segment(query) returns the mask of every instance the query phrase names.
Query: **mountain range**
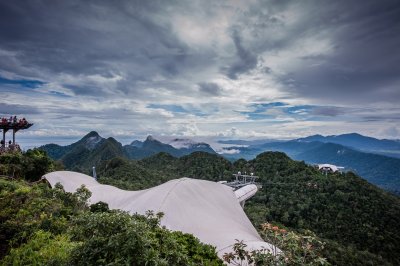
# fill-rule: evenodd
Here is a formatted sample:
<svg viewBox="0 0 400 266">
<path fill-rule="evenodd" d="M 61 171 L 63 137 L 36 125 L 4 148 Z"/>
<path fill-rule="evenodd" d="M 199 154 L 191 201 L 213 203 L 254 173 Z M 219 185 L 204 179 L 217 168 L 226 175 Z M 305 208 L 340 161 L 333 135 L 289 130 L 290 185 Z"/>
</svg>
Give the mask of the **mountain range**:
<svg viewBox="0 0 400 266">
<path fill-rule="evenodd" d="M 396 158 L 400 158 L 400 141 L 398 140 L 378 139 L 361 135 L 357 133 L 351 133 L 347 134 L 325 136 L 319 135 L 314 135 L 302 138 L 284 141 L 282 140 L 272 140 L 268 139 L 262 140 L 254 140 L 250 141 L 246 140 L 227 140 L 219 141 L 219 143 L 230 146 L 224 150 L 234 149 L 238 151 L 231 157 L 236 159 L 241 157 L 248 157 L 248 159 L 254 158 L 259 152 L 266 148 L 280 148 L 287 149 L 289 153 L 300 151 L 304 151 L 305 148 L 312 147 L 318 142 L 321 143 L 332 143 L 341 145 L 358 151 L 383 155 Z M 296 144 L 299 142 L 304 144 Z"/>
<path fill-rule="evenodd" d="M 144 142 L 136 140 L 130 144 L 124 146 L 112 137 L 106 139 L 102 137 L 96 132 L 92 131 L 86 135 L 79 141 L 66 146 L 62 146 L 55 144 L 47 144 L 38 148 L 45 151 L 51 158 L 61 161 L 67 169 L 81 170 L 90 168 L 98 164 L 102 161 L 108 160 L 117 157 L 123 157 L 129 159 L 140 159 L 148 157 L 161 152 L 167 153 L 175 157 L 180 157 L 197 151 L 201 151 L 216 154 L 216 153 L 208 144 L 200 142 L 200 143 L 184 139 L 175 139 L 170 144 L 162 143 L 149 135 Z"/>
<path fill-rule="evenodd" d="M 315 135 L 303 138 L 297 139 L 297 141 L 306 142 L 312 142 L 316 141 L 326 143 L 334 143 L 353 148 L 354 149 L 370 153 L 375 153 L 392 157 L 400 158 L 400 141 L 384 139 L 378 139 L 366 136 L 361 135 L 356 133 L 351 133 L 349 134 L 335 135 L 325 136 L 319 135 Z"/>
<path fill-rule="evenodd" d="M 399 154 L 400 151 L 399 142 L 391 140 L 380 140 L 356 134 L 348 134 L 344 135 L 324 137 L 317 135 L 306 138 L 284 141 L 269 142 L 262 144 L 249 145 L 244 147 L 241 145 L 242 141 L 239 141 L 239 146 L 233 146 L 225 148 L 228 153 L 223 155 L 233 161 L 241 158 L 252 159 L 263 151 L 275 151 L 284 152 L 293 159 L 304 161 L 310 164 L 319 164 L 328 163 L 344 167 L 346 172 L 350 170 L 358 174 L 370 182 L 392 192 L 400 194 L 400 158 L 391 157 L 387 154 L 394 155 Z M 379 151 L 386 149 L 385 155 Z M 236 152 L 229 153 L 229 149 Z M 331 139 L 336 142 L 327 142 Z M 391 147 L 390 153 L 388 153 L 389 147 Z"/>
<path fill-rule="evenodd" d="M 126 153 L 128 158 L 133 159 L 141 159 L 156 154 L 160 152 L 164 152 L 168 153 L 173 156 L 178 157 L 190 154 L 197 151 L 201 151 L 210 153 L 215 154 L 216 152 L 209 146 L 211 145 L 201 142 L 195 142 L 189 139 L 180 139 L 176 138 L 167 144 L 161 142 L 157 140 L 152 136 L 148 136 L 145 141 L 142 142 L 138 140 L 133 141 L 130 145 L 125 145 L 123 148 Z"/>
<path fill-rule="evenodd" d="M 400 142 L 392 140 L 380 140 L 353 133 L 342 135 L 325 137 L 318 135 L 287 141 L 278 141 L 264 140 L 269 142 L 236 140 L 220 141 L 226 145 L 233 145 L 224 147 L 222 156 L 232 161 L 242 158 L 249 160 L 254 158 L 259 154 L 266 151 L 276 151 L 283 152 L 293 159 L 303 161 L 310 164 L 316 164 L 329 163 L 344 167 L 346 171 L 350 170 L 357 173 L 368 181 L 385 189 L 400 194 L 400 159 L 383 155 L 378 153 L 391 151 L 392 155 L 400 152 Z M 216 154 L 209 144 L 202 142 L 196 142 L 189 139 L 177 139 L 164 143 L 149 135 L 145 141 L 134 140 L 130 145 L 123 145 L 113 138 L 103 138 L 94 130 L 77 142 L 67 146 L 62 146 L 55 144 L 43 145 L 40 149 L 45 150 L 52 159 L 61 161 L 67 169 L 86 171 L 93 166 L 99 166 L 103 161 L 118 157 L 137 160 L 149 157 L 161 152 L 167 153 L 175 157 L 181 157 L 199 151 Z"/>
</svg>

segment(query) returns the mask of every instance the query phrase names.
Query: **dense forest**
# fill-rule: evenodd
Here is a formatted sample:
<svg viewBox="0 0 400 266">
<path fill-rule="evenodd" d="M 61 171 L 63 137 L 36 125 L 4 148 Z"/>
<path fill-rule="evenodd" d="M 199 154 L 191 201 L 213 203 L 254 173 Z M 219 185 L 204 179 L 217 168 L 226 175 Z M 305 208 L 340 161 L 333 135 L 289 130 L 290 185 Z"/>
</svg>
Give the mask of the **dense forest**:
<svg viewBox="0 0 400 266">
<path fill-rule="evenodd" d="M 163 153 L 138 161 L 115 158 L 103 164 L 99 169 L 100 181 L 127 189 L 142 189 L 154 186 L 174 178 L 178 178 L 183 176 L 217 181 L 222 180 L 230 180 L 233 172 L 253 172 L 260 176 L 260 182 L 262 189 L 250 200 L 245 204 L 245 211 L 257 228 L 266 221 L 289 228 L 301 233 L 311 229 L 327 245 L 323 255 L 333 264 L 344 265 L 398 265 L 400 261 L 400 234 L 397 229 L 400 219 L 400 199 L 371 184 L 351 172 L 323 174 L 313 167 L 301 162 L 292 160 L 282 152 L 270 152 L 262 153 L 253 160 L 247 161 L 242 159 L 232 163 L 219 156 L 201 152 L 197 152 L 187 156 L 176 158 L 168 154 Z"/>
<path fill-rule="evenodd" d="M 276 256 L 267 252 L 250 252 L 245 249 L 246 245 L 240 240 L 234 244 L 232 252 L 224 254 L 223 259 L 218 258 L 214 247 L 202 243 L 192 235 L 169 230 L 159 225 L 164 213 L 155 213 L 148 211 L 145 216 L 136 214 L 132 215 L 118 210 L 110 210 L 106 203 L 101 202 L 88 206 L 86 201 L 92 193 L 82 185 L 75 193 L 66 193 L 58 183 L 53 189 L 40 177 L 47 172 L 60 169 L 60 165 L 51 160 L 43 151 L 31 150 L 25 153 L 8 153 L 0 155 L 0 265 L 202 265 L 223 265 L 223 261 L 239 265 L 249 262 L 258 265 L 330 265 L 321 255 L 325 245 L 311 232 L 300 234 L 264 222 L 260 233 L 265 240 L 278 246 L 285 252 L 283 256 Z M 108 164 L 108 169 L 115 169 L 128 162 L 116 159 Z M 161 181 L 155 176 L 148 176 L 156 180 Z M 173 159 L 167 156 L 166 160 Z M 124 182 L 130 183 L 127 178 Z"/>
<path fill-rule="evenodd" d="M 40 177 L 47 172 L 58 168 L 42 151 L 35 150 L 22 154 L 0 154 L 1 176 L 0 187 L 0 265 L 183 265 L 223 265 L 222 260 L 217 257 L 214 247 L 200 243 L 198 239 L 191 235 L 178 232 L 172 232 L 158 225 L 163 213 L 155 214 L 149 211 L 146 216 L 133 215 L 117 210 L 109 210 L 107 204 L 101 203 L 89 206 L 85 203 L 92 193 L 83 186 L 74 193 L 65 193 L 60 185 L 52 189 L 45 183 L 39 181 Z M 25 167 L 31 170 L 24 171 Z"/>
<path fill-rule="evenodd" d="M 129 160 L 119 157 L 103 161 L 97 168 L 100 182 L 131 190 L 145 189 L 182 176 L 217 181 L 231 179 L 231 173 L 238 171 L 256 173 L 260 178 L 261 189 L 252 199 L 246 202 L 245 211 L 265 239 L 278 245 L 294 258 L 302 257 L 309 245 L 315 256 L 305 256 L 309 262 L 290 260 L 291 265 L 330 263 L 334 265 L 399 265 L 400 247 L 400 235 L 397 229 L 400 219 L 400 199 L 369 183 L 351 172 L 323 174 L 313 167 L 301 162 L 292 160 L 283 153 L 275 152 L 266 152 L 249 161 L 241 159 L 233 163 L 215 154 L 197 152 L 178 159 L 164 152 L 142 160 Z M 59 169 L 63 166 L 48 158 L 43 151 L 33 150 L 22 154 L 0 155 L 0 174 L 13 177 L 18 180 L 1 179 L 1 209 L 0 218 L 1 256 L 5 265 L 10 261 L 47 259 L 46 264 L 58 264 L 76 262 L 83 256 L 93 255 L 86 263 L 113 261 L 119 262 L 130 253 L 128 244 L 119 248 L 120 253 L 114 254 L 113 246 L 124 237 L 120 231 L 103 230 L 108 235 L 104 238 L 102 224 L 113 224 L 122 219 L 121 229 L 141 221 L 143 227 L 149 230 L 138 236 L 142 241 L 160 241 L 155 232 L 163 229 L 157 225 L 160 218 L 151 213 L 149 217 L 133 216 L 117 211 L 111 211 L 104 205 L 88 207 L 84 202 L 90 192 L 83 190 L 72 194 L 63 192 L 60 188 L 50 189 L 44 184 L 28 183 L 37 180 L 46 172 Z M 195 265 L 200 261 L 190 261 L 194 251 L 201 253 L 201 264 L 220 263 L 213 248 L 202 244 L 192 236 L 161 231 L 173 241 L 184 238 L 171 252 L 184 253 L 184 258 L 175 258 Z M 149 244 L 154 251 L 145 250 L 161 261 L 169 260 L 163 252 L 167 247 Z M 37 258 L 34 251 L 40 249 L 49 253 L 42 258 Z M 197 243 L 196 251 L 188 250 L 187 241 Z M 286 233 L 282 236 L 271 230 L 280 227 Z M 88 237 L 87 232 L 99 232 L 98 236 Z M 312 240 L 313 244 L 304 246 L 304 239 Z M 241 247 L 238 241 L 236 251 L 241 254 Z M 225 259 L 235 258 L 235 253 Z M 139 228 L 131 228 L 133 234 Z M 296 239 L 296 245 L 290 243 Z M 316 258 L 310 263 L 310 257 Z M 292 250 L 295 245 L 297 251 Z"/>
</svg>

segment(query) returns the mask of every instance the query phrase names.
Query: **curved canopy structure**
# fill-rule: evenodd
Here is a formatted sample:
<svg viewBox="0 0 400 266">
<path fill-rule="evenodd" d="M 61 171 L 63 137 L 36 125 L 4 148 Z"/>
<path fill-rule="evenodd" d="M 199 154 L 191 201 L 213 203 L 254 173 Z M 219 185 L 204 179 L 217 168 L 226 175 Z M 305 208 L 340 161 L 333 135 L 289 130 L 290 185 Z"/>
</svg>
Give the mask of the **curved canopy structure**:
<svg viewBox="0 0 400 266">
<path fill-rule="evenodd" d="M 341 170 L 345 167 L 342 167 L 330 164 L 318 164 L 319 171 L 320 170 L 325 171 L 336 172 Z"/>
<path fill-rule="evenodd" d="M 180 231 L 192 234 L 205 243 L 215 246 L 220 257 L 225 253 L 232 251 L 232 247 L 236 240 L 243 240 L 249 250 L 259 249 L 276 250 L 272 245 L 263 241 L 243 211 L 235 194 L 229 186 L 209 181 L 186 178 L 175 179 L 158 186 L 146 190 L 136 191 L 125 191 L 112 186 L 99 184 L 94 178 L 80 173 L 65 171 L 57 171 L 45 175 L 44 178 L 53 186 L 57 183 L 61 183 L 67 192 L 74 192 L 83 184 L 93 193 L 89 200 L 91 204 L 101 201 L 108 203 L 110 208 L 119 209 L 133 213 L 145 214 L 149 210 L 156 212 L 161 212 L 165 214 L 161 221 L 162 225 L 171 230 Z"/>
</svg>

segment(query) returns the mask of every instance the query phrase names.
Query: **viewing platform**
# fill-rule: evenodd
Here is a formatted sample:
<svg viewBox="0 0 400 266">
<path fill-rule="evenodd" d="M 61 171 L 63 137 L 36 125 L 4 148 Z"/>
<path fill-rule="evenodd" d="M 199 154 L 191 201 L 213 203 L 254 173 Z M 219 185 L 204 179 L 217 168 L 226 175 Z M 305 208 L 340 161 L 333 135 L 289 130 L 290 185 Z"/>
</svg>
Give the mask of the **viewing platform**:
<svg viewBox="0 0 400 266">
<path fill-rule="evenodd" d="M 3 136 L 0 144 L 0 153 L 11 151 L 21 151 L 20 146 L 16 143 L 15 138 L 16 133 L 20 130 L 22 130 L 30 128 L 33 124 L 34 123 L 29 123 L 25 118 L 19 119 L 15 116 L 12 116 L 9 118 L 2 117 L 0 121 L 0 129 L 2 130 Z M 10 140 L 6 143 L 6 134 L 10 129 L 12 132 L 12 141 Z"/>
<path fill-rule="evenodd" d="M 255 181 L 260 177 L 254 175 L 252 172 L 250 175 L 249 175 L 238 172 L 237 174 L 233 174 L 233 175 L 235 178 L 234 180 L 230 182 L 224 181 L 220 181 L 219 183 L 232 187 L 235 191 L 236 190 L 248 185 L 256 185 L 257 187 L 261 187 L 261 185 Z"/>
<path fill-rule="evenodd" d="M 232 189 L 240 204 L 242 208 L 244 208 L 245 202 L 256 194 L 256 193 L 262 186 L 258 183 L 256 181 L 259 177 L 254 175 L 253 172 L 249 175 L 238 172 L 237 174 L 233 174 L 234 178 L 235 177 L 233 181 L 229 182 L 225 181 L 219 181 L 218 183 L 226 185 L 232 188 Z"/>
</svg>

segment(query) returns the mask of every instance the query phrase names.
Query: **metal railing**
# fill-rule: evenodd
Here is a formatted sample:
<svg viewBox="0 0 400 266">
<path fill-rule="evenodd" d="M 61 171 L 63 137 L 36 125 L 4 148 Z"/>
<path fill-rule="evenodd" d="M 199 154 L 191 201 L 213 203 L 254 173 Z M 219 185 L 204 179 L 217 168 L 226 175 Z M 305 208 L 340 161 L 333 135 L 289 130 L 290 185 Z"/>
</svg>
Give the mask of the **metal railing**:
<svg viewBox="0 0 400 266">
<path fill-rule="evenodd" d="M 232 181 L 230 182 L 222 183 L 224 184 L 231 187 L 235 190 L 248 185 L 253 184 L 260 188 L 262 187 L 260 183 L 256 182 L 256 179 L 260 178 L 252 173 L 249 175 L 245 174 L 241 174 L 241 172 L 236 173 L 238 174 L 234 174 L 232 175 L 236 178 Z"/>
</svg>

